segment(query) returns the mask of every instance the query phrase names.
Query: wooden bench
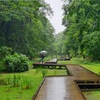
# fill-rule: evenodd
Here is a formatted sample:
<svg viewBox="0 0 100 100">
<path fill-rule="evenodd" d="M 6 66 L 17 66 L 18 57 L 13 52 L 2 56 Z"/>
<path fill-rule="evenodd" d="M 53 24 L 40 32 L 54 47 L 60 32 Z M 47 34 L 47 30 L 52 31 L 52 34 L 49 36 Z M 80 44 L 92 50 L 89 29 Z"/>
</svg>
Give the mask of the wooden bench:
<svg viewBox="0 0 100 100">
<path fill-rule="evenodd" d="M 59 61 L 55 58 L 47 62 L 43 63 L 36 63 L 38 64 L 35 63 L 33 64 L 34 68 L 41 67 L 52 69 L 65 69 L 67 67 L 63 64 L 57 64 L 57 61 Z"/>
<path fill-rule="evenodd" d="M 44 63 L 47 64 L 47 63 L 50 64 L 57 64 L 57 61 L 59 61 L 55 58 L 51 60 Z"/>
<path fill-rule="evenodd" d="M 65 69 L 66 67 L 66 65 L 64 64 L 57 64 L 47 63 L 43 64 L 37 63 L 39 64 L 34 63 L 33 65 L 34 67 L 33 68 L 43 67 L 43 68 L 56 69 Z"/>
</svg>

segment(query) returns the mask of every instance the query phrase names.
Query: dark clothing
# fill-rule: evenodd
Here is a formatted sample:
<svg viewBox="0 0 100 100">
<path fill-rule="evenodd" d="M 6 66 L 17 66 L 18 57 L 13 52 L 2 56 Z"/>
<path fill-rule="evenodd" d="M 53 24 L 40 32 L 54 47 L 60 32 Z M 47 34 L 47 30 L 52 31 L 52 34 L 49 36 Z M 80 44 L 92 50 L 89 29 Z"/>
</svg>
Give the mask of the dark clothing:
<svg viewBox="0 0 100 100">
<path fill-rule="evenodd" d="M 41 54 L 41 58 L 40 62 L 44 63 L 43 62 L 43 60 L 45 56 Z"/>
</svg>

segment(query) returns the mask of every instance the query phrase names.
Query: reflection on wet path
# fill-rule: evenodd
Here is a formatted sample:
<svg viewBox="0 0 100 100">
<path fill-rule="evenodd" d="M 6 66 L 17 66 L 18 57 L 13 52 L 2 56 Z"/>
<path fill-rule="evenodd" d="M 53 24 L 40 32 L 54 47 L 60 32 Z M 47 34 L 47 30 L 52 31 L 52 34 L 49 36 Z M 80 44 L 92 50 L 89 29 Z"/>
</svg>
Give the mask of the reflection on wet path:
<svg viewBox="0 0 100 100">
<path fill-rule="evenodd" d="M 93 73 L 77 65 L 67 65 L 68 70 L 72 73 L 72 76 L 68 76 L 54 77 L 46 77 L 46 78 L 39 91 L 36 96 L 33 100 L 86 100 L 86 99 L 81 92 L 81 91 L 78 86 L 76 82 L 74 81 L 77 80 L 90 80 L 88 79 L 95 80 L 93 79 L 98 80 L 100 80 L 100 77 Z"/>
</svg>

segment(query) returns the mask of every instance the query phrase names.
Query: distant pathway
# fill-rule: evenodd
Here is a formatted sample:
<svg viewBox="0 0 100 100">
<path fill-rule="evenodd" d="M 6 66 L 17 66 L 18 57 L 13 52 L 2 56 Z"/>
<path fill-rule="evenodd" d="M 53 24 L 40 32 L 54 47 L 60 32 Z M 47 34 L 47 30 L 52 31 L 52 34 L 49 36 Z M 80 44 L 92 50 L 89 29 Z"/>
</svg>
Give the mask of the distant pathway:
<svg viewBox="0 0 100 100">
<path fill-rule="evenodd" d="M 92 81 L 90 80 L 96 81 L 100 80 L 100 77 L 97 75 L 82 67 L 78 65 L 67 65 L 67 69 L 68 69 L 71 75 L 69 76 L 53 77 L 46 77 L 43 83 L 40 88 L 40 89 L 37 93 L 33 98 L 33 100 L 86 100 L 86 99 L 82 93 L 76 82 L 77 81 L 90 81 L 88 80 Z"/>
</svg>

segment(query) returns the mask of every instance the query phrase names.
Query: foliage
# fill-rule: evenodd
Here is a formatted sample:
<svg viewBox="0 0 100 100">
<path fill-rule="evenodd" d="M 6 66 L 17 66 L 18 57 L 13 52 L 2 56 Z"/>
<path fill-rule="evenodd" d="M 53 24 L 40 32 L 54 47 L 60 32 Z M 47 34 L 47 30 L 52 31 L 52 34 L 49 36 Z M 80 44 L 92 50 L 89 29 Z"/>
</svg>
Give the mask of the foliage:
<svg viewBox="0 0 100 100">
<path fill-rule="evenodd" d="M 66 35 L 62 32 L 59 33 L 55 35 L 55 40 L 54 44 L 55 48 L 55 52 L 54 53 L 61 56 L 66 56 L 66 55 L 70 56 L 69 52 L 69 48 L 66 48 Z"/>
<path fill-rule="evenodd" d="M 54 29 L 50 22 L 49 21 L 46 17 L 46 14 L 51 15 L 52 13 L 52 11 L 49 5 L 44 2 L 44 0 L 28 0 L 30 1 L 22 0 L 2 0 L 0 2 L 0 46 L 4 46 L 5 45 L 13 48 L 13 50 L 19 53 L 21 53 L 25 54 L 31 58 L 38 54 L 39 51 L 43 49 L 49 50 L 52 46 L 52 41 L 54 37 L 53 36 Z"/>
<path fill-rule="evenodd" d="M 36 92 L 41 83 L 43 79 L 43 77 L 41 71 L 37 73 L 36 70 L 37 69 L 32 69 L 26 72 L 20 73 L 21 74 L 17 73 L 13 73 L 15 74 L 10 73 L 6 73 L 5 75 L 5 73 L 1 73 L 0 80 L 1 81 L 3 80 L 6 80 L 7 83 L 7 80 L 9 84 L 8 85 L 4 84 L 1 84 L 1 82 L 0 83 L 0 96 L 2 99 L 3 100 L 7 100 L 8 97 L 9 99 L 10 100 L 19 100 L 17 99 L 22 100 L 31 100 L 33 96 Z M 56 75 L 66 75 L 66 73 L 67 75 L 66 70 L 57 70 Z M 55 70 L 49 69 L 47 75 L 55 75 Z M 20 79 L 19 84 L 21 84 L 23 85 L 17 86 L 17 84 L 14 88 L 14 85 L 13 85 L 15 80 L 17 81 L 17 80 L 18 79 L 19 81 Z M 25 87 L 23 86 L 27 87 L 28 85 L 29 89 L 25 88 L 21 88 L 23 87 Z M 16 77 L 17 79 L 14 80 L 15 75 Z M 24 83 L 26 81 L 25 85 L 26 84 L 29 84 L 25 86 Z M 21 80 L 24 82 L 22 82 L 20 83 Z M 15 82 L 16 83 L 18 82 Z"/>
<path fill-rule="evenodd" d="M 31 69 L 33 70 L 26 71 L 28 72 L 18 73 L 13 73 L 15 74 L 9 73 L 2 73 L 0 77 L 0 81 L 3 80 L 7 80 L 8 77 L 9 83 L 8 85 L 4 83 L 5 84 L 1 84 L 0 82 L 0 98 L 1 96 L 3 100 L 7 100 L 7 97 L 9 97 L 9 100 L 18 100 L 16 99 L 23 100 L 31 100 L 33 96 L 36 92 L 43 78 L 42 79 L 41 73 L 39 74 L 40 73 L 36 74 L 35 71 L 36 70 Z M 16 85 L 14 88 L 14 82 L 15 78 L 14 80 L 14 74 L 16 77 L 17 79 L 15 80 L 17 81 L 18 78 L 19 84 L 19 86 Z M 10 81 L 9 79 L 10 77 Z M 6 93 L 6 97 L 5 95 Z M 18 82 L 15 82 L 16 83 Z"/>
<path fill-rule="evenodd" d="M 69 4 L 66 4 L 63 6 L 64 12 L 63 24 L 66 26 L 66 29 L 64 33 L 66 34 L 66 47 L 69 48 L 69 52 L 74 54 L 73 55 L 73 56 L 77 56 L 85 58 L 91 60 L 100 60 L 100 41 L 99 43 L 100 39 L 100 22 L 99 24 L 100 20 L 100 0 L 68 0 L 71 1 Z"/>
<path fill-rule="evenodd" d="M 3 71 L 5 69 L 4 66 L 4 60 L 7 55 L 9 55 L 13 54 L 13 52 L 12 48 L 5 46 L 1 46 L 0 49 L 0 71 Z"/>
<path fill-rule="evenodd" d="M 33 87 L 31 79 L 27 78 L 27 77 L 20 74 L 18 75 L 14 74 L 13 77 L 9 76 L 8 75 L 5 81 L 6 84 L 14 87 L 20 87 L 22 89 L 29 89 Z"/>
<path fill-rule="evenodd" d="M 0 49 L 0 59 L 2 60 L 3 59 L 8 55 L 14 54 L 13 53 L 13 52 L 12 48 L 6 46 L 2 46 Z"/>
<path fill-rule="evenodd" d="M 14 55 L 9 55 L 5 57 L 5 70 L 8 72 L 21 72 L 29 70 L 28 69 L 28 58 L 24 55 L 15 53 Z"/>
</svg>

